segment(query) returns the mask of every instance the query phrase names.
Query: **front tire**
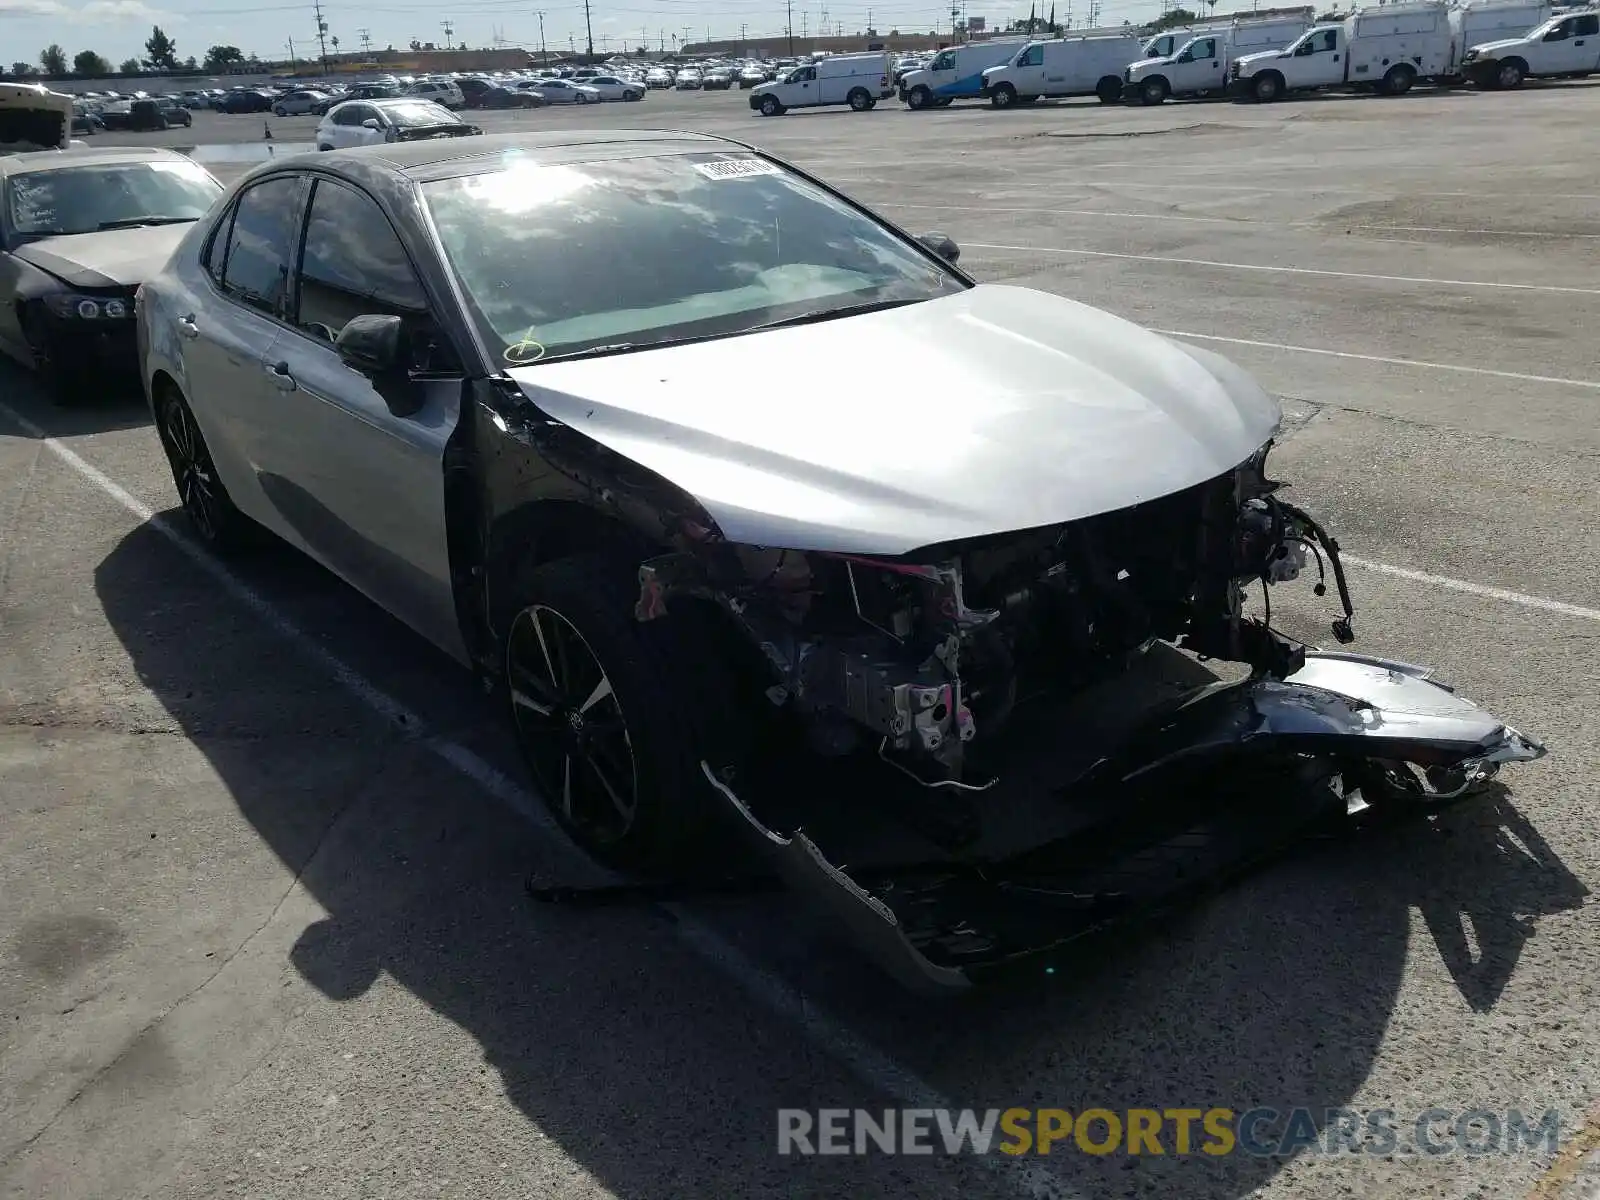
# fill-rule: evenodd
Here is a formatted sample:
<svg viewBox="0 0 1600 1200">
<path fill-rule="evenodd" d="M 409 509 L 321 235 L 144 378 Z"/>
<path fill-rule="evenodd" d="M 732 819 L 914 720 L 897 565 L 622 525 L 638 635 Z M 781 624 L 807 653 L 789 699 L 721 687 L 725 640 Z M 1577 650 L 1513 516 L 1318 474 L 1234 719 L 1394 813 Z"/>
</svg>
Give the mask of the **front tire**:
<svg viewBox="0 0 1600 1200">
<path fill-rule="evenodd" d="M 1154 106 L 1163 104 L 1168 96 L 1168 88 L 1165 80 L 1159 77 L 1147 80 L 1141 85 L 1139 93 L 1142 105 Z"/>
<path fill-rule="evenodd" d="M 157 429 L 186 516 L 195 535 L 209 548 L 223 556 L 235 554 L 251 545 L 254 530 L 250 520 L 232 503 L 189 406 L 176 388 L 169 385 L 158 392 L 156 404 Z"/>
<path fill-rule="evenodd" d="M 726 722 L 738 699 L 724 648 L 717 645 L 706 613 L 689 602 L 654 620 L 640 623 L 632 614 L 638 591 L 635 563 L 618 556 L 598 554 L 549 562 L 529 572 L 504 642 L 505 690 L 519 747 L 553 817 L 581 848 L 603 864 L 648 874 L 667 873 L 690 865 L 707 850 L 716 810 L 700 761 L 722 770 L 738 759 L 745 739 Z"/>
<path fill-rule="evenodd" d="M 282 118 L 288 115 L 286 110 L 281 105 L 273 109 L 273 115 Z"/>
<path fill-rule="evenodd" d="M 1267 73 L 1257 78 L 1254 82 L 1252 89 L 1253 96 L 1259 103 L 1269 103 L 1280 99 L 1283 92 L 1282 82 L 1275 74 Z"/>
<path fill-rule="evenodd" d="M 44 319 L 36 314 L 25 314 L 22 323 L 22 332 L 33 361 L 33 368 L 47 400 L 53 407 L 66 408 L 75 404 L 81 396 L 81 386 L 84 380 L 72 363 L 70 356 L 60 353 L 47 327 Z"/>
<path fill-rule="evenodd" d="M 917 85 L 907 94 L 906 101 L 908 107 L 913 110 L 919 110 L 929 107 L 933 99 L 932 93 L 926 86 Z"/>
<path fill-rule="evenodd" d="M 1015 88 L 1010 83 L 1002 83 L 995 88 L 991 96 L 991 106 L 997 109 L 1007 109 L 1013 107 L 1017 101 L 1017 94 Z"/>
<path fill-rule="evenodd" d="M 783 111 L 783 105 L 774 97 L 769 95 L 763 98 L 760 105 L 760 111 L 762 115 L 769 117 L 780 115 Z"/>
<path fill-rule="evenodd" d="M 1495 89 L 1500 90 L 1509 90 L 1517 88 L 1524 82 L 1526 75 L 1525 67 L 1519 62 L 1512 60 L 1500 64 L 1495 76 Z"/>
</svg>

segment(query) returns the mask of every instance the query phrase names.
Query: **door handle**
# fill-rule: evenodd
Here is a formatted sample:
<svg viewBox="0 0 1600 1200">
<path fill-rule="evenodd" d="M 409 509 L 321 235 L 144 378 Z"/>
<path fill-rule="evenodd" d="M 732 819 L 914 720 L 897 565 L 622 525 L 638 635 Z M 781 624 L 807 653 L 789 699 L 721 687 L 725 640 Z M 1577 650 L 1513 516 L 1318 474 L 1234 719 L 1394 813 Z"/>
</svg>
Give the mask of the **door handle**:
<svg viewBox="0 0 1600 1200">
<path fill-rule="evenodd" d="M 281 361 L 274 364 L 267 365 L 265 369 L 274 386 L 283 391 L 292 391 L 297 388 L 297 384 L 286 361 Z"/>
<path fill-rule="evenodd" d="M 179 335 L 191 340 L 198 337 L 199 333 L 193 313 L 178 317 L 176 324 Z"/>
</svg>

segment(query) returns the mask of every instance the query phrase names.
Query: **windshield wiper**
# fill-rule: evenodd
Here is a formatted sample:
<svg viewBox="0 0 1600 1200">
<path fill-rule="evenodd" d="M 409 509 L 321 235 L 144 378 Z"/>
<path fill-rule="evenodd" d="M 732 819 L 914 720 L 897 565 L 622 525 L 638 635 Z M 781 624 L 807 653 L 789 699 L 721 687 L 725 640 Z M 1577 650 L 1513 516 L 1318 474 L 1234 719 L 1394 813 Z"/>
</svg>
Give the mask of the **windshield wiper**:
<svg viewBox="0 0 1600 1200">
<path fill-rule="evenodd" d="M 97 231 L 102 231 L 125 228 L 164 225 L 178 223 L 189 223 L 198 219 L 191 217 L 167 216 L 147 216 L 102 222 L 97 227 Z"/>
<path fill-rule="evenodd" d="M 875 301 L 810 310 L 797 315 L 753 326 L 739 332 L 747 333 L 819 322 L 830 319 L 884 310 L 920 302 L 912 299 L 895 299 Z"/>
<path fill-rule="evenodd" d="M 645 344 L 630 342 L 624 342 L 591 347 L 580 350 L 544 356 L 524 362 L 510 362 L 510 366 L 532 366 L 542 363 L 605 356 L 645 348 Z M 649 343 L 652 349 L 673 343 Z"/>
</svg>

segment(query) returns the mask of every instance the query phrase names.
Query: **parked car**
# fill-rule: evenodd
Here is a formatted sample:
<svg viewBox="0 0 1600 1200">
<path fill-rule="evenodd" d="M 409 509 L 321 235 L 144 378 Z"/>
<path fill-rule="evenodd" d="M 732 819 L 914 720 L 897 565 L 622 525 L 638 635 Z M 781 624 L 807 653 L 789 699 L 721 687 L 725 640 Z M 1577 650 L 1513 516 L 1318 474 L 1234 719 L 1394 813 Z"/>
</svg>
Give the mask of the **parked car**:
<svg viewBox="0 0 1600 1200">
<path fill-rule="evenodd" d="M 769 77 L 767 72 L 757 67 L 745 67 L 738 74 L 738 84 L 741 90 L 746 90 L 767 81 Z"/>
<path fill-rule="evenodd" d="M 547 103 L 539 92 L 494 86 L 477 93 L 472 106 L 482 109 L 534 108 L 543 106 Z"/>
<path fill-rule="evenodd" d="M 404 89 L 404 94 L 437 103 L 451 110 L 459 109 L 465 107 L 465 98 L 460 87 L 454 81 L 440 80 L 427 80 L 413 83 Z"/>
<path fill-rule="evenodd" d="M 135 110 L 135 128 L 143 127 L 137 123 L 142 119 L 138 115 L 141 105 L 155 104 L 163 123 L 150 126 L 154 128 L 165 128 L 169 126 L 191 127 L 193 120 L 192 113 L 175 99 L 170 97 L 162 97 L 152 101 L 136 101 L 133 106 Z"/>
<path fill-rule="evenodd" d="M 703 77 L 702 86 L 704 90 L 729 90 L 733 85 L 733 76 L 731 72 L 723 69 L 708 71 Z"/>
<path fill-rule="evenodd" d="M 698 70 L 691 68 L 682 68 L 675 74 L 674 87 L 678 90 L 698 90 L 702 88 L 703 78 Z"/>
<path fill-rule="evenodd" d="M 36 371 L 48 397 L 57 404 L 73 403 L 105 374 L 133 381 L 136 362 L 133 317 L 135 291 L 166 259 L 192 223 L 205 213 L 223 189 L 204 168 L 174 151 L 125 147 L 0 157 L 0 351 Z"/>
<path fill-rule="evenodd" d="M 74 104 L 70 130 L 73 135 L 91 135 L 104 129 L 105 125 L 99 115 L 98 110 L 90 105 L 80 102 Z"/>
<path fill-rule="evenodd" d="M 1084 898 L 1051 885 L 1069 860 L 1089 860 L 1120 889 L 1124 856 L 1182 833 L 1214 872 L 1235 867 L 1291 828 L 1328 828 L 1357 807 L 1424 813 L 1544 748 L 1410 665 L 1309 649 L 1239 611 L 1240 581 L 1285 584 L 1319 545 L 1342 596 L 1337 641 L 1352 639 L 1338 544 L 1266 474 L 1282 413 L 1274 399 L 1228 360 L 1057 295 L 968 278 L 948 237 L 913 238 L 775 159 L 730 141 L 686 133 L 587 130 L 282 158 L 236 184 L 143 288 L 137 318 L 142 377 L 178 496 L 199 540 L 220 552 L 246 552 L 257 524 L 300 549 L 478 674 L 500 704 L 552 816 L 593 856 L 630 869 L 676 871 L 715 851 L 710 877 L 755 864 L 816 897 L 898 978 L 954 990 L 979 968 L 1054 944 Z M 924 836 L 917 874 L 848 876 L 831 837 L 960 809 L 1005 839 L 977 856 Z M 1126 665 L 1153 638 L 1251 668 L 1179 698 Z M 1147 703 L 1127 729 L 1082 728 L 1087 679 L 1108 671 Z M 804 379 L 804 413 L 779 398 L 730 404 L 715 379 Z M 955 387 L 929 438 L 930 395 L 905 385 L 905 358 Z M 1219 837 L 1184 824 L 1242 811 Z M 1166 853 L 1143 868 L 1184 877 Z M 1097 836 L 1110 812 L 1122 837 Z"/>
<path fill-rule="evenodd" d="M 652 89 L 669 89 L 673 86 L 674 76 L 672 72 L 664 68 L 657 67 L 649 70 L 645 77 L 645 87 Z"/>
<path fill-rule="evenodd" d="M 565 79 L 544 79 L 528 81 L 518 86 L 520 90 L 529 90 L 538 92 L 548 104 L 578 104 L 599 103 L 602 95 L 597 89 Z"/>
<path fill-rule="evenodd" d="M 600 99 L 608 101 L 637 101 L 643 99 L 646 89 L 642 84 L 624 80 L 616 76 L 594 75 L 582 81 L 582 86 L 593 89 L 599 94 Z"/>
<path fill-rule="evenodd" d="M 283 117 L 316 113 L 319 107 L 325 112 L 331 97 L 325 91 L 305 89 L 289 91 L 277 98 L 272 107 L 272 111 L 276 116 Z"/>
<path fill-rule="evenodd" d="M 130 127 L 132 101 L 124 100 L 111 100 L 101 105 L 97 111 L 103 129 L 111 131 L 127 131 Z"/>
<path fill-rule="evenodd" d="M 399 98 L 347 102 L 333 107 L 317 127 L 314 140 L 318 150 L 324 151 L 401 141 L 469 136 L 482 133 L 479 128 L 462 121 L 456 114 L 430 101 L 404 96 Z"/>
<path fill-rule="evenodd" d="M 1130 34 L 1087 34 L 1027 43 L 1009 63 L 983 70 L 983 93 L 995 108 L 1009 108 L 1045 97 L 1096 96 L 1104 103 L 1112 103 L 1122 96 L 1124 71 L 1143 54 L 1144 42 Z"/>
<path fill-rule="evenodd" d="M 227 114 L 260 113 L 270 112 L 275 98 L 264 92 L 252 89 L 237 89 L 226 93 L 216 101 L 214 106 L 217 111 Z"/>
</svg>

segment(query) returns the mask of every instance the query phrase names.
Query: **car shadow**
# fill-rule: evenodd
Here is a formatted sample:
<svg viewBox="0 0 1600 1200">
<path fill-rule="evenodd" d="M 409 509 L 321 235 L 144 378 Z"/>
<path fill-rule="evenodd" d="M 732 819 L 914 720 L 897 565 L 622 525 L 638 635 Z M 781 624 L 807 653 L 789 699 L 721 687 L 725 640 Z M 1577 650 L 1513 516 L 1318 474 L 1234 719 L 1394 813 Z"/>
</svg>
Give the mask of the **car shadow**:
<svg viewBox="0 0 1600 1200">
<path fill-rule="evenodd" d="M 82 435 L 151 425 L 151 415 L 136 378 L 122 379 L 107 375 L 95 386 L 79 388 L 68 404 L 57 406 L 48 402 L 33 373 L 11 360 L 0 359 L 0 400 L 49 437 L 69 438 Z"/>
<path fill-rule="evenodd" d="M 891 1101 L 862 1082 L 817 1096 L 817 1049 L 796 1033 L 763 1034 L 743 994 L 684 965 L 659 911 L 647 905 L 571 910 L 527 902 L 520 884 L 535 863 L 552 870 L 550 837 L 447 772 L 391 725 L 363 735 L 371 709 L 238 610 L 158 527 L 134 530 L 96 568 L 96 595 L 141 678 L 213 766 L 244 818 L 329 914 L 302 932 L 289 957 L 301 976 L 334 1002 L 357 998 L 384 974 L 475 1038 L 519 1111 L 615 1195 L 631 1197 L 698 1195 L 930 1195 L 903 1160 L 780 1159 L 772 1152 L 772 1110 L 781 1105 L 878 1107 Z M 1106 932 L 1032 973 L 945 1004 L 900 993 L 775 896 L 703 901 L 694 910 L 723 937 L 964 1107 L 1103 1107 L 1343 1108 L 1359 1092 L 1378 1054 L 1404 978 L 1413 911 L 1420 910 L 1455 983 L 1473 1009 L 1491 1009 L 1510 978 L 1534 917 L 1578 905 L 1586 892 L 1500 788 L 1467 807 L 1304 850 L 1212 900 L 1196 900 L 1158 923 Z M 496 716 L 467 675 L 306 559 L 279 544 L 237 570 L 247 588 L 364 677 L 502 769 L 520 776 Z M 1218 1200 L 1246 1196 L 1285 1165 L 1279 1157 L 1168 1155 L 1157 1157 L 1058 1155 L 1046 1164 L 1067 1185 L 1094 1197 L 1155 1193 Z M 394 778 L 380 806 L 344 813 L 362 752 Z M 316 723 L 263 734 L 258 717 L 264 704 L 305 703 Z M 1002 1194 L 1008 1183 L 980 1181 L 962 1195 Z M 300 784 L 286 789 L 280 762 L 295 760 Z M 629 1136 L 616 1137 L 617 1113 L 628 1113 Z"/>
</svg>

